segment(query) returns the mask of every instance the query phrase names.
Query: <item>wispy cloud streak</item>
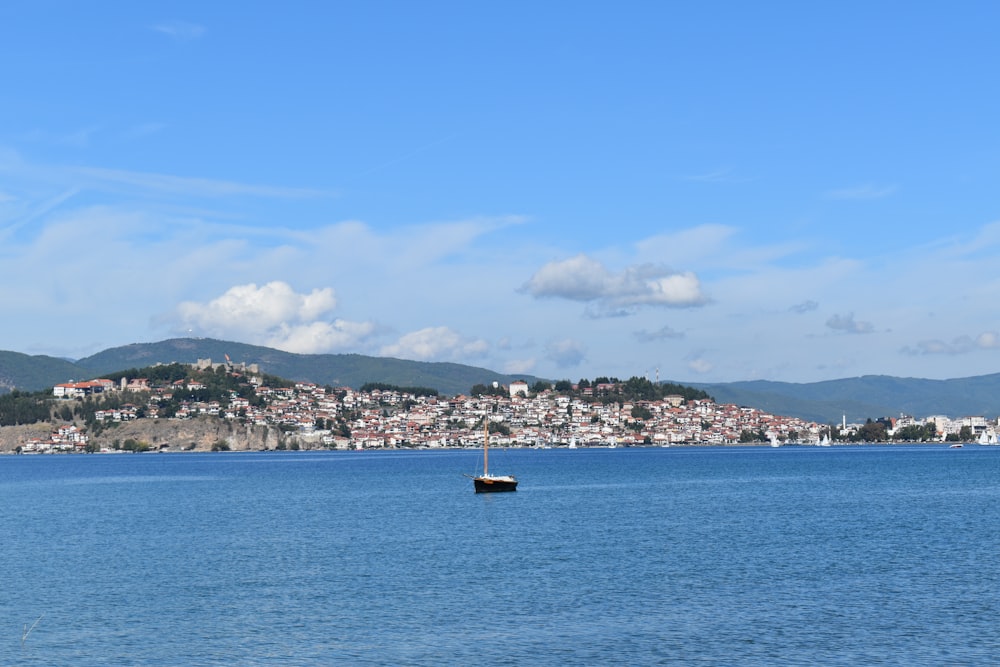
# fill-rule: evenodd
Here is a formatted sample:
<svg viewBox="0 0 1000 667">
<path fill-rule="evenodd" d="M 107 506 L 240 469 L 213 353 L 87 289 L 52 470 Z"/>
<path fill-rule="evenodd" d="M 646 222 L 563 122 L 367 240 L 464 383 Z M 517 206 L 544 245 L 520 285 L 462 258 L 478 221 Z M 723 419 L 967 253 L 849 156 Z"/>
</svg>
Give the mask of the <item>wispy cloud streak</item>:
<svg viewBox="0 0 1000 667">
<path fill-rule="evenodd" d="M 179 41 L 189 41 L 197 39 L 203 36 L 207 31 L 205 27 L 201 25 L 183 21 L 172 20 L 160 22 L 152 26 L 153 30 L 173 39 Z"/>
<path fill-rule="evenodd" d="M 933 339 L 918 341 L 914 347 L 904 347 L 901 352 L 908 355 L 960 355 L 969 353 L 979 350 L 987 350 L 1000 349 L 1000 333 L 992 331 L 982 333 L 975 337 L 967 336 L 959 336 L 949 342 L 938 339 Z"/>
<path fill-rule="evenodd" d="M 871 184 L 867 184 L 859 186 L 832 190 L 827 192 L 824 196 L 828 199 L 837 200 L 856 200 L 860 201 L 881 199 L 890 196 L 896 192 L 897 188 L 893 185 L 883 186 L 879 186 Z"/>
<path fill-rule="evenodd" d="M 124 185 L 162 193 L 209 197 L 249 196 L 296 199 L 335 196 L 336 192 L 312 189 L 248 184 L 230 181 L 182 177 L 172 175 L 130 171 L 93 167 L 80 167 L 73 170 L 78 175 L 101 183 Z"/>
</svg>

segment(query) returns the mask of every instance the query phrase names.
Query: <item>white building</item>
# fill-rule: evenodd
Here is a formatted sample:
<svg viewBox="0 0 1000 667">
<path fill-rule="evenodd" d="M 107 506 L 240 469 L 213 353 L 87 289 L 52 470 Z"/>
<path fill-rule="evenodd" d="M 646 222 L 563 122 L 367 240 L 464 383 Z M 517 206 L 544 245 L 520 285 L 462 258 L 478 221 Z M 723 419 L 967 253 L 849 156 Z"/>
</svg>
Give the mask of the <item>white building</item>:
<svg viewBox="0 0 1000 667">
<path fill-rule="evenodd" d="M 528 396 L 529 388 L 528 384 L 524 381 L 519 380 L 511 382 L 509 386 L 509 393 L 511 399 L 519 395 L 526 397 Z"/>
</svg>

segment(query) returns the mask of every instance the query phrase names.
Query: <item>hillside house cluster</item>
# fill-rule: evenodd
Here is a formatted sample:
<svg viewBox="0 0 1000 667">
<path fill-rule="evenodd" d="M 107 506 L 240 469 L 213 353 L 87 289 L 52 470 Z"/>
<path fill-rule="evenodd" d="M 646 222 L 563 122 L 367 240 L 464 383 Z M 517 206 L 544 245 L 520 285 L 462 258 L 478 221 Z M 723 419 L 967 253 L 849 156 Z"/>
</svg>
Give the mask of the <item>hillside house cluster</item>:
<svg viewBox="0 0 1000 667">
<path fill-rule="evenodd" d="M 80 382 L 71 382 L 55 385 L 53 388 L 53 396 L 59 398 L 79 398 L 112 390 L 116 384 L 112 381 L 107 379 L 98 379 Z"/>
<path fill-rule="evenodd" d="M 22 445 L 22 452 L 27 453 L 40 453 L 82 451 L 88 443 L 88 438 L 83 430 L 74 425 L 62 425 L 52 432 L 47 440 L 32 439 Z"/>
<path fill-rule="evenodd" d="M 182 402 L 173 419 L 190 419 L 201 415 L 252 425 L 275 427 L 304 442 L 332 448 L 465 447 L 481 445 L 483 418 L 498 425 L 493 440 L 499 446 L 550 446 L 667 445 L 681 443 L 729 444 L 739 442 L 742 431 L 769 432 L 784 440 L 818 439 L 820 426 L 797 419 L 771 415 L 755 409 L 716 404 L 708 400 L 685 401 L 681 396 L 669 396 L 661 401 L 614 401 L 605 403 L 589 400 L 588 391 L 606 391 L 613 386 L 586 388 L 578 398 L 550 391 L 530 396 L 524 383 L 513 383 L 508 396 L 418 396 L 394 390 L 357 391 L 347 387 L 326 387 L 302 381 L 291 387 L 270 387 L 257 375 L 244 376 L 257 400 L 252 401 L 233 392 L 224 400 Z M 205 385 L 192 378 L 160 386 L 140 377 L 116 383 L 106 380 L 58 385 L 52 394 L 67 399 L 116 390 L 143 392 L 147 397 L 144 405 L 129 404 L 96 412 L 96 421 L 119 422 L 141 418 L 160 418 L 160 404 L 180 393 L 203 389 Z M 644 419 L 632 416 L 636 406 L 643 408 Z"/>
<path fill-rule="evenodd" d="M 290 387 L 270 387 L 257 375 L 227 366 L 228 370 L 251 386 L 255 401 L 233 392 L 224 400 L 182 402 L 172 419 L 188 419 L 204 416 L 234 421 L 243 424 L 278 428 L 304 446 L 347 449 L 473 447 L 481 445 L 484 418 L 495 424 L 491 441 L 499 446 L 523 447 L 594 446 L 666 446 L 680 444 L 736 445 L 746 433 L 765 434 L 772 443 L 816 444 L 829 427 L 792 417 L 775 416 L 754 408 L 715 403 L 709 399 L 688 400 L 676 394 L 657 401 L 615 400 L 604 402 L 593 399 L 615 389 L 614 385 L 585 386 L 574 395 L 547 390 L 536 394 L 529 392 L 526 383 L 515 381 L 503 395 L 439 397 L 415 395 L 396 390 L 357 391 L 348 387 L 326 387 L 302 381 Z M 205 385 L 192 378 L 161 386 L 139 377 L 117 383 L 104 379 L 55 386 L 53 395 L 68 399 L 117 390 L 143 392 L 147 398 L 144 405 L 129 404 L 96 412 L 95 419 L 104 422 L 120 422 L 143 418 L 160 418 L 160 404 L 178 393 L 203 389 Z M 958 431 L 963 425 L 971 427 L 976 435 L 996 432 L 996 425 L 979 416 L 953 420 L 938 416 L 920 420 L 905 416 L 890 421 L 889 432 L 910 424 L 934 423 L 939 437 Z M 87 437 L 81 432 L 55 435 L 49 445 L 53 450 L 83 448 Z M 844 436 L 861 426 L 844 422 L 834 433 Z M 200 367 L 215 368 L 209 360 L 199 360 Z"/>
<path fill-rule="evenodd" d="M 943 441 L 950 436 L 958 436 L 966 429 L 970 440 L 979 441 L 990 444 L 996 444 L 1000 430 L 1000 418 L 991 420 L 983 416 L 965 416 L 954 418 L 944 415 L 934 415 L 923 418 L 916 418 L 912 416 L 903 414 L 898 417 L 885 417 L 878 420 L 885 425 L 887 436 L 892 437 L 901 429 L 911 426 L 933 425 L 937 438 Z M 843 437 L 848 437 L 857 432 L 864 425 L 859 423 L 847 423 L 845 418 L 837 430 L 838 434 Z"/>
</svg>

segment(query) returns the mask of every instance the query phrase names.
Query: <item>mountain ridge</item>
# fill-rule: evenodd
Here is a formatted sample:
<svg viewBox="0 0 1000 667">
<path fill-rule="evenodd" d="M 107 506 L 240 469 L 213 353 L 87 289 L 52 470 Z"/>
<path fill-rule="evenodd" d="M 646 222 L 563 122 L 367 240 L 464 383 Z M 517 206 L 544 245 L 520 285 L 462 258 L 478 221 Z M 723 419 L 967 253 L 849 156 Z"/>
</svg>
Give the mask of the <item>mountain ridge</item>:
<svg viewBox="0 0 1000 667">
<path fill-rule="evenodd" d="M 860 422 L 868 418 L 897 417 L 904 414 L 920 418 L 935 415 L 945 415 L 953 418 L 972 415 L 995 416 L 1000 413 L 1000 373 L 943 380 L 908 378 L 883 375 L 869 375 L 808 383 L 796 383 L 760 380 L 719 383 L 688 383 L 693 387 L 707 391 L 719 401 L 751 406 L 770 411 L 775 408 L 781 409 L 775 414 L 785 414 L 821 423 Z"/>
<path fill-rule="evenodd" d="M 258 364 L 262 372 L 291 380 L 312 382 L 323 385 L 359 387 L 368 382 L 381 382 L 399 386 L 432 388 L 449 395 L 468 393 L 474 384 L 498 382 L 504 384 L 520 379 L 530 383 L 539 379 L 530 375 L 510 375 L 472 366 L 448 362 L 423 362 L 385 357 L 373 357 L 357 354 L 297 354 L 266 347 L 208 338 L 176 338 L 153 343 L 136 343 L 110 348 L 72 362 L 42 355 L 34 357 L 15 352 L 0 352 L 0 388 L 38 391 L 66 381 L 92 378 L 104 374 L 165 363 L 196 363 L 200 358 L 221 362 L 228 356 L 235 363 Z"/>
<path fill-rule="evenodd" d="M 297 354 L 249 344 L 206 338 L 176 338 L 153 343 L 136 343 L 110 348 L 73 362 L 57 357 L 0 351 L 0 390 L 39 391 L 67 381 L 93 378 L 108 373 L 170 362 L 193 363 L 200 359 L 224 360 L 227 354 L 234 363 L 258 364 L 263 372 L 292 380 L 358 388 L 367 382 L 380 382 L 400 386 L 433 388 L 446 395 L 468 393 L 473 385 L 523 380 L 531 384 L 541 379 L 534 376 L 505 374 L 482 368 L 449 362 L 424 362 L 356 354 Z M 754 407 L 772 413 L 824 423 L 857 422 L 882 417 L 947 415 L 951 418 L 970 415 L 995 416 L 1000 414 L 1000 372 L 986 375 L 942 380 L 873 375 L 805 383 L 759 380 L 713 383 L 674 382 L 706 391 L 718 402 Z"/>
</svg>

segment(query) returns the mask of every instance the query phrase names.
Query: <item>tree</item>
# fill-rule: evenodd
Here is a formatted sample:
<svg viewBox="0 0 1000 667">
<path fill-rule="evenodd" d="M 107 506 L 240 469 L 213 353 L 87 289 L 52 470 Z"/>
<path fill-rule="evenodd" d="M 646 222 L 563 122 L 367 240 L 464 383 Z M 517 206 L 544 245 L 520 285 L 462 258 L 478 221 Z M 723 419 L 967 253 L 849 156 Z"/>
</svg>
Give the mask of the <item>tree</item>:
<svg viewBox="0 0 1000 667">
<path fill-rule="evenodd" d="M 148 443 L 129 438 L 122 443 L 121 449 L 134 452 L 144 452 L 150 450 L 151 446 Z"/>
<path fill-rule="evenodd" d="M 509 436 L 510 434 L 510 428 L 505 423 L 501 422 L 491 421 L 489 424 L 489 433 L 498 433 L 502 435 Z"/>
<path fill-rule="evenodd" d="M 857 439 L 866 442 L 886 442 L 888 439 L 885 424 L 881 422 L 874 422 L 869 418 L 863 426 L 858 429 L 857 435 Z"/>
<path fill-rule="evenodd" d="M 743 430 L 741 432 L 739 440 L 740 443 L 763 442 L 769 440 L 766 434 L 760 427 L 757 431 Z"/>
<path fill-rule="evenodd" d="M 936 430 L 932 424 L 918 425 L 915 424 L 906 426 L 896 430 L 892 439 L 899 441 L 929 441 L 936 438 Z"/>
<path fill-rule="evenodd" d="M 49 420 L 52 400 L 48 398 L 48 392 L 26 393 L 16 390 L 7 394 L 0 396 L 0 426 L 6 426 L 30 424 Z"/>
<path fill-rule="evenodd" d="M 652 382 L 645 378 L 634 376 L 625 382 L 622 388 L 622 393 L 626 396 L 633 399 L 648 400 L 655 400 L 660 397 L 658 389 Z"/>
<path fill-rule="evenodd" d="M 647 407 L 640 405 L 635 405 L 631 411 L 631 416 L 636 419 L 647 420 L 653 416 L 651 411 Z"/>
<path fill-rule="evenodd" d="M 504 396 L 506 392 L 502 385 L 497 384 L 488 386 L 480 383 L 473 386 L 470 391 L 472 396 L 477 397 L 486 395 L 489 396 Z"/>
<path fill-rule="evenodd" d="M 361 386 L 359 390 L 364 393 L 371 392 L 375 390 L 388 391 L 392 391 L 403 394 L 407 394 L 419 397 L 422 396 L 439 396 L 438 390 L 432 388 L 416 386 L 407 387 L 378 382 L 368 382 Z"/>
</svg>

